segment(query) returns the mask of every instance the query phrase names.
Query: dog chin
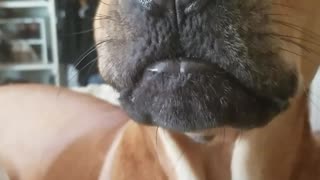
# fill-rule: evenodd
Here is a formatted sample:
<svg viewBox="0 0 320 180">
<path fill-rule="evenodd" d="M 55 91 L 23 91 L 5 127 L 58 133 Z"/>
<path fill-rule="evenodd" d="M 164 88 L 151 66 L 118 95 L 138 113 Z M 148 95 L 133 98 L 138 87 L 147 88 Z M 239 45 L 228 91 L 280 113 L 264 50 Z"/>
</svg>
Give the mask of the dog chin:
<svg viewBox="0 0 320 180">
<path fill-rule="evenodd" d="M 157 126 L 179 132 L 195 132 L 215 128 L 219 128 L 229 126 L 238 129 L 249 129 L 264 126 L 273 119 L 273 117 L 280 113 L 287 108 L 289 102 L 275 99 L 256 96 L 254 92 L 247 89 L 227 74 L 220 71 L 214 71 L 210 74 L 157 74 L 144 76 L 142 80 L 134 88 L 123 90 L 120 94 L 120 101 L 122 106 L 132 119 L 139 123 Z"/>
</svg>

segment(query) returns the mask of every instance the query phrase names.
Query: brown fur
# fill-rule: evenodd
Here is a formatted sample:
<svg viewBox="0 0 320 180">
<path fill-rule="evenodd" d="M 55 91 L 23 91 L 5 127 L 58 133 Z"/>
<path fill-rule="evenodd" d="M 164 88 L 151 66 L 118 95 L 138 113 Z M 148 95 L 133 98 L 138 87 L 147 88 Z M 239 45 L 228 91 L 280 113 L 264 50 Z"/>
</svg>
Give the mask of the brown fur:
<svg viewBox="0 0 320 180">
<path fill-rule="evenodd" d="M 4 167 L 12 179 L 17 180 L 64 179 L 85 179 L 90 180 L 98 177 L 103 162 L 106 149 L 112 140 L 114 132 L 129 118 L 120 110 L 106 103 L 89 96 L 50 87 L 34 85 L 20 86 L 0 87 L 0 102 L 5 103 L 2 107 L 0 115 L 1 122 L 0 131 L 0 166 Z"/>
<path fill-rule="evenodd" d="M 104 161 L 114 137 L 119 128 L 123 126 L 128 118 L 121 110 L 91 97 L 55 88 L 31 85 L 33 86 L 9 86 L 0 88 L 0 103 L 2 103 L 0 113 L 0 164 L 14 180 L 51 180 L 55 179 L 68 180 L 72 179 L 81 180 L 97 179 L 104 170 L 103 167 Z M 182 157 L 186 159 L 191 165 L 199 179 L 209 179 L 228 180 L 237 169 L 230 169 L 234 160 L 232 154 L 237 144 L 246 142 L 251 152 L 239 157 L 242 162 L 243 167 L 235 167 L 248 174 L 247 180 L 313 180 L 320 179 L 320 158 L 319 145 L 315 140 L 310 130 L 308 119 L 308 101 L 306 96 L 302 91 L 292 100 L 292 104 L 288 110 L 277 117 L 266 127 L 246 132 L 242 132 L 240 136 L 235 132 L 222 133 L 217 132 L 218 140 L 206 145 L 195 143 L 183 135 L 171 133 L 172 137 L 183 151 Z M 131 122 L 126 125 L 125 132 L 116 153 L 112 174 L 113 179 L 153 179 L 176 179 L 173 173 L 174 167 L 166 156 L 163 145 L 158 139 L 157 128 L 142 126 Z M 309 30 L 320 32 L 319 10 L 320 2 L 315 0 L 274 0 L 274 2 L 303 9 L 303 17 L 294 9 L 279 5 L 280 13 L 297 15 L 294 23 L 301 26 L 305 32 Z M 298 63 L 305 81 L 304 83 L 308 88 L 317 68 L 310 60 L 318 60 L 317 55 L 313 55 L 293 46 L 287 46 L 301 52 L 302 57 L 288 53 L 283 54 L 289 59 Z M 310 37 L 303 33 L 279 26 L 281 32 L 300 37 L 304 39 Z M 99 11 L 108 11 L 107 6 L 101 6 Z M 317 48 L 315 44 L 313 48 Z"/>
</svg>

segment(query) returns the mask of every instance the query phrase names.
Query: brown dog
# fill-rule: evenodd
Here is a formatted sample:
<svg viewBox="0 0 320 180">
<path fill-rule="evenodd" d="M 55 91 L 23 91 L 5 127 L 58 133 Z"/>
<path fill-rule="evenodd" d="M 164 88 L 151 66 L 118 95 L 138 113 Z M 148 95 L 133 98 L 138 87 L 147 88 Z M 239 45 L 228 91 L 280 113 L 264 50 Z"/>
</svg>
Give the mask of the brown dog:
<svg viewBox="0 0 320 180">
<path fill-rule="evenodd" d="M 312 0 L 298 1 L 272 0 L 160 0 L 140 1 L 104 0 L 100 6 L 96 23 L 96 35 L 101 73 L 107 82 L 120 92 L 120 100 L 122 107 L 134 121 L 126 122 L 127 117 L 118 109 L 93 98 L 63 90 L 38 86 L 15 86 L 0 88 L 0 100 L 3 104 L 0 115 L 0 163 L 11 179 L 38 180 L 74 179 L 79 180 L 104 179 L 162 179 L 275 180 L 313 180 L 320 179 L 320 165 L 319 148 L 310 130 L 308 119 L 308 106 L 307 89 L 318 67 L 317 54 L 317 41 L 320 23 L 316 21 L 320 14 L 318 1 Z"/>
</svg>

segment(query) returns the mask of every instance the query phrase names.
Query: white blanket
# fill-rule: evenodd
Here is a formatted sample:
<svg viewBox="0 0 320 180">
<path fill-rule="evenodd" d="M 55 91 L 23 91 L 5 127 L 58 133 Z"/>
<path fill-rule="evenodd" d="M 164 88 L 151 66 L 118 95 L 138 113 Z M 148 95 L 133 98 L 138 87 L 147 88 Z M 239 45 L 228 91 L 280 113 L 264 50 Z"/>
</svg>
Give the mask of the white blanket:
<svg viewBox="0 0 320 180">
<path fill-rule="evenodd" d="M 93 96 L 106 101 L 114 105 L 119 106 L 120 104 L 118 100 L 119 96 L 119 93 L 112 88 L 111 86 L 107 85 L 90 85 L 86 87 L 80 87 L 70 88 L 73 90 L 77 92 L 89 94 Z"/>
</svg>

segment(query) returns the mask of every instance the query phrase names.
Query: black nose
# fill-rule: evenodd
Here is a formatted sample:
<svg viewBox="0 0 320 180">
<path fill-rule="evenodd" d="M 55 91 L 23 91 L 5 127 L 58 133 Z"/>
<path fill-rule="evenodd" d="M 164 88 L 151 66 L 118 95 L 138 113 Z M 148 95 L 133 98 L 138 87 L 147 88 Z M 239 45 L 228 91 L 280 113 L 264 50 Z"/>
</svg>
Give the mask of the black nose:
<svg viewBox="0 0 320 180">
<path fill-rule="evenodd" d="M 154 5 L 162 9 L 163 10 L 171 10 L 187 13 L 198 9 L 202 7 L 208 0 L 139 0 L 139 2 L 147 7 Z"/>
</svg>

